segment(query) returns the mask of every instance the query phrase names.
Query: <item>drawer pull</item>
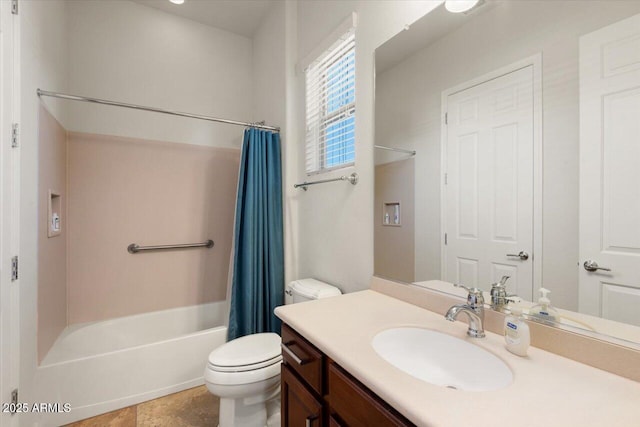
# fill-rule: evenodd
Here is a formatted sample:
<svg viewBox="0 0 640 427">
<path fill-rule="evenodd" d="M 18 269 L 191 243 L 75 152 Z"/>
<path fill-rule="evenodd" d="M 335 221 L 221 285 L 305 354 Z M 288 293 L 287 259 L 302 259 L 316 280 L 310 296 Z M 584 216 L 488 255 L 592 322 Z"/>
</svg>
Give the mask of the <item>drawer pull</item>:
<svg viewBox="0 0 640 427">
<path fill-rule="evenodd" d="M 318 415 L 312 415 L 306 418 L 305 427 L 312 427 L 312 424 L 318 419 Z"/>
<path fill-rule="evenodd" d="M 309 362 L 309 360 L 306 360 L 302 359 L 293 352 L 288 346 L 291 343 L 282 343 L 281 346 L 284 352 L 288 354 L 298 365 L 303 365 Z"/>
</svg>

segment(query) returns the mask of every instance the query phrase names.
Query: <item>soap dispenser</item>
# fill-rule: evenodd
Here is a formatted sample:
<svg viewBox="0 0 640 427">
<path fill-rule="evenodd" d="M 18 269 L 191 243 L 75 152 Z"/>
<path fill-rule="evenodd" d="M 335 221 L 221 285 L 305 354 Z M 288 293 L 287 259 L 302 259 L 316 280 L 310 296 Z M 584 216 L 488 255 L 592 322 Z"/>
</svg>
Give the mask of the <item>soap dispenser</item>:
<svg viewBox="0 0 640 427">
<path fill-rule="evenodd" d="M 511 314 L 505 317 L 504 328 L 505 341 L 507 350 L 519 356 L 526 356 L 528 348 L 530 344 L 530 330 L 522 315 L 522 308 L 515 306 L 511 308 Z"/>
<path fill-rule="evenodd" d="M 538 300 L 538 304 L 534 305 L 529 311 L 529 315 L 543 322 L 549 324 L 556 321 L 559 317 L 557 310 L 551 306 L 551 302 L 547 295 L 552 291 L 545 288 L 540 288 L 539 292 L 541 296 Z"/>
</svg>

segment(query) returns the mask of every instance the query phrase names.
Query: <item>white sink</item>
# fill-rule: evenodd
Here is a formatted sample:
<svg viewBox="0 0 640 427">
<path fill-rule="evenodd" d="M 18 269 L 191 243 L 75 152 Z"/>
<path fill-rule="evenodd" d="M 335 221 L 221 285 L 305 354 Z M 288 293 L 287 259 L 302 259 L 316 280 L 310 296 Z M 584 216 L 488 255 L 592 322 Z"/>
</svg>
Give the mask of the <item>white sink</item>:
<svg viewBox="0 0 640 427">
<path fill-rule="evenodd" d="M 378 355 L 397 368 L 414 377 L 433 384 L 451 388 L 469 391 L 489 391 L 501 389 L 512 383 L 513 373 L 503 361 L 491 353 L 478 346 L 452 336 L 432 330 L 417 328 L 396 328 L 380 332 L 372 339 L 372 345 Z"/>
</svg>

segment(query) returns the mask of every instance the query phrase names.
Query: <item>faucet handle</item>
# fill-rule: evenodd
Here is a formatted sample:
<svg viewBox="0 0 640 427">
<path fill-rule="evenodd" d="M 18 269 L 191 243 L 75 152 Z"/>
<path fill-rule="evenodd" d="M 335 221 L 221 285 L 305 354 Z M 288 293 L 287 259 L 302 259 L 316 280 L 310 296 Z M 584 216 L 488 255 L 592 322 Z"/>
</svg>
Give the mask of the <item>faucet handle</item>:
<svg viewBox="0 0 640 427">
<path fill-rule="evenodd" d="M 455 287 L 459 287 L 465 289 L 468 293 L 467 302 L 471 307 L 476 308 L 484 305 L 484 299 L 483 292 L 481 289 L 474 287 L 468 287 L 462 284 L 454 284 Z"/>
<path fill-rule="evenodd" d="M 495 288 L 504 287 L 507 281 L 510 277 L 511 276 L 504 275 L 499 282 L 492 284 L 492 288 Z"/>
<path fill-rule="evenodd" d="M 470 288 L 462 284 L 454 283 L 453 286 L 455 287 L 459 287 L 464 289 L 469 292 L 473 292 L 474 289 L 478 289 L 476 288 Z"/>
</svg>

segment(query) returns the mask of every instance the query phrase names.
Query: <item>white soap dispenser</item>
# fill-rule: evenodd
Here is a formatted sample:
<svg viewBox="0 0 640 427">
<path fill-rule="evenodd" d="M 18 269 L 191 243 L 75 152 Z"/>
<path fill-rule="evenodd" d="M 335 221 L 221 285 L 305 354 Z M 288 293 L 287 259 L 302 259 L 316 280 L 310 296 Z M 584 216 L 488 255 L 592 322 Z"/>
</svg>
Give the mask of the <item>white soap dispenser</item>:
<svg viewBox="0 0 640 427">
<path fill-rule="evenodd" d="M 522 308 L 515 306 L 510 308 L 511 314 L 505 317 L 504 328 L 505 341 L 507 350 L 519 356 L 526 356 L 530 343 L 530 330 L 522 315 Z"/>
<path fill-rule="evenodd" d="M 541 296 L 538 300 L 538 304 L 534 305 L 529 311 L 529 315 L 538 319 L 545 323 L 549 324 L 555 321 L 560 317 L 556 309 L 551 306 L 551 302 L 547 295 L 551 292 L 549 289 L 544 288 L 540 288 L 539 292 Z"/>
</svg>

